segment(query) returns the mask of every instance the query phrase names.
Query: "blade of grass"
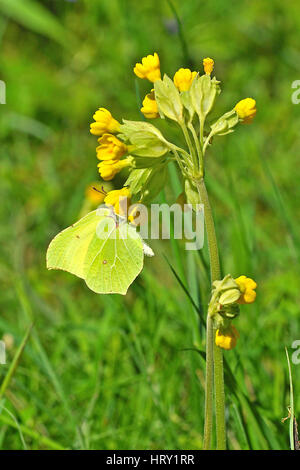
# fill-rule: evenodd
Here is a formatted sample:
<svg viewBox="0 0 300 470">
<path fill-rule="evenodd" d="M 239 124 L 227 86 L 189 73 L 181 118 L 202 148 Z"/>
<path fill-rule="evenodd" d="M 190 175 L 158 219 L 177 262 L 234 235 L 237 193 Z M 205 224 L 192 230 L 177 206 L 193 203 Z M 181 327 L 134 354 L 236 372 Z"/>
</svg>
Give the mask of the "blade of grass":
<svg viewBox="0 0 300 470">
<path fill-rule="evenodd" d="M 176 279 L 180 285 L 189 300 L 197 313 L 199 315 L 200 321 L 205 328 L 205 321 L 203 317 L 203 312 L 201 308 L 202 307 L 197 306 L 197 305 L 186 287 L 178 274 L 169 261 L 165 255 L 164 254 L 165 259 L 169 266 Z"/>
<path fill-rule="evenodd" d="M 232 414 L 234 422 L 235 422 L 237 430 L 240 445 L 242 450 L 250 450 L 250 445 L 241 414 L 238 405 L 233 401 L 232 400 L 231 408 L 233 412 Z"/>
<path fill-rule="evenodd" d="M 27 446 L 21 429 L 19 424 L 16 418 L 3 404 L 4 400 L 3 399 L 0 403 L 0 421 L 3 418 L 2 411 L 4 411 L 11 417 L 12 421 L 15 425 L 19 433 L 20 439 L 22 443 L 24 449 L 27 450 Z M 5 416 L 4 418 L 4 422 L 5 422 Z M 9 423 L 4 423 L 6 424 L 8 424 Z"/>
<path fill-rule="evenodd" d="M 20 435 L 26 435 L 39 442 L 49 448 L 53 450 L 64 450 L 65 448 L 58 443 L 47 437 L 41 435 L 35 431 L 29 428 L 22 424 L 19 424 L 16 419 L 11 419 L 7 417 L 0 413 L 0 421 L 4 424 L 10 426 L 19 431 Z M 25 447 L 26 449 L 26 445 L 24 439 L 21 439 Z M 10 416 L 12 414 L 9 412 Z M 3 407 L 7 411 L 7 410 Z"/>
<path fill-rule="evenodd" d="M 81 431 L 76 422 L 62 386 L 59 381 L 57 376 L 39 339 L 37 332 L 33 329 L 32 339 L 35 347 L 41 359 L 44 368 L 48 376 L 51 380 L 55 390 L 57 394 L 60 398 L 64 406 L 66 412 L 73 425 L 76 430 L 80 440 L 80 444 L 83 449 L 83 436 L 81 435 Z M 32 321 L 34 317 L 31 307 L 26 295 L 21 281 L 19 281 L 16 286 L 16 290 L 21 304 L 24 312 L 28 320 Z"/>
<path fill-rule="evenodd" d="M 173 256 L 176 261 L 176 266 L 179 271 L 182 278 L 185 278 L 185 272 L 184 265 L 182 259 L 180 247 L 177 239 L 174 238 L 174 222 L 171 218 L 170 229 L 170 239 L 172 251 Z M 165 196 L 165 191 L 163 190 L 160 195 L 160 203 L 167 203 L 166 194 Z"/>
<path fill-rule="evenodd" d="M 295 450 L 294 429 L 294 418 L 295 420 L 294 411 L 294 401 L 293 382 L 292 378 L 291 365 L 287 349 L 285 346 L 285 350 L 287 359 L 289 375 L 290 393 L 290 417 L 289 415 L 290 420 L 289 424 L 289 428 L 290 446 L 291 450 Z"/>
<path fill-rule="evenodd" d="M 13 377 L 18 365 L 25 347 L 29 338 L 33 326 L 33 322 L 28 328 L 24 337 L 18 349 L 17 350 L 12 362 L 6 375 L 1 385 L 0 390 L 0 402 L 3 397 Z"/>
<path fill-rule="evenodd" d="M 70 36 L 63 27 L 50 12 L 38 2 L 31 0 L 0 0 L 0 11 L 5 15 L 33 31 L 43 35 L 58 42 L 65 47 L 70 46 Z"/>
<path fill-rule="evenodd" d="M 187 44 L 184 33 L 182 23 L 176 8 L 171 0 L 167 0 L 167 2 L 176 20 L 178 27 L 178 34 L 182 50 L 183 58 L 184 61 L 187 65 L 192 66 L 192 62 L 193 62 L 190 57 Z"/>
<path fill-rule="evenodd" d="M 260 159 L 264 172 L 270 183 L 272 187 L 273 191 L 273 195 L 274 203 L 285 225 L 292 244 L 293 254 L 299 262 L 300 257 L 299 248 L 299 240 L 297 234 L 297 229 L 295 228 L 293 219 L 290 215 L 288 211 L 288 205 L 284 202 L 283 197 L 279 188 L 274 178 L 270 168 L 267 161 L 260 154 Z"/>
</svg>

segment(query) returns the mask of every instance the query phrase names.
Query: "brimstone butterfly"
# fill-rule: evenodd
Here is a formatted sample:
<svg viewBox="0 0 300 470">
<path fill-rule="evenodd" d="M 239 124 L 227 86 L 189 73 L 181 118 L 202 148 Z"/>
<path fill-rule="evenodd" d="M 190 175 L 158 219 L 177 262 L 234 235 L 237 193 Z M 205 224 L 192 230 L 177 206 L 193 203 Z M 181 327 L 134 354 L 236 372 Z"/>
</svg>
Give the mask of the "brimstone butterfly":
<svg viewBox="0 0 300 470">
<path fill-rule="evenodd" d="M 101 208 L 88 214 L 73 225 L 59 233 L 51 242 L 47 251 L 47 268 L 65 270 L 85 280 L 88 287 L 94 292 L 104 294 L 113 293 L 126 294 L 130 285 L 142 270 L 144 254 L 143 247 L 143 240 L 137 232 L 136 228 L 114 214 L 109 209 Z"/>
</svg>

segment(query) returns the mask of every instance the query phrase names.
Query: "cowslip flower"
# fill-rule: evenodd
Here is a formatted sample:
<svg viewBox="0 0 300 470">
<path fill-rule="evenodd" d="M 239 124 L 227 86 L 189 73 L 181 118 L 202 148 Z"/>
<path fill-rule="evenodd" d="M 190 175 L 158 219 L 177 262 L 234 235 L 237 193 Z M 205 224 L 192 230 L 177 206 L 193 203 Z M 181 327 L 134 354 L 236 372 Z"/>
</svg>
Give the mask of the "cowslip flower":
<svg viewBox="0 0 300 470">
<path fill-rule="evenodd" d="M 119 132 L 120 127 L 120 123 L 112 117 L 111 113 L 107 109 L 103 108 L 99 108 L 92 117 L 97 122 L 93 122 L 90 126 L 90 130 L 91 134 L 99 136 L 105 133 L 111 133 L 113 134 Z"/>
<path fill-rule="evenodd" d="M 130 191 L 128 187 L 123 187 L 123 188 L 119 190 L 115 190 L 108 192 L 108 193 L 104 200 L 105 204 L 114 208 L 114 212 L 117 214 L 122 215 L 126 214 L 128 205 L 130 204 L 130 199 L 131 195 Z"/>
<path fill-rule="evenodd" d="M 143 58 L 142 59 L 141 63 L 136 63 L 135 67 L 134 68 L 134 72 L 139 78 L 146 79 L 154 83 L 156 81 L 161 79 L 160 64 L 160 62 L 159 57 L 157 53 L 154 53 L 154 55 L 149 55 Z"/>
<path fill-rule="evenodd" d="M 158 118 L 159 116 L 157 102 L 156 104 L 154 90 L 153 88 L 150 93 L 146 95 L 143 101 L 143 105 L 141 109 L 141 111 L 144 115 L 146 118 L 151 119 Z"/>
<path fill-rule="evenodd" d="M 118 138 L 111 134 L 104 134 L 98 141 L 100 145 L 96 147 L 97 157 L 100 160 L 118 160 L 127 153 L 127 146 L 122 142 Z"/>
<path fill-rule="evenodd" d="M 101 162 L 97 165 L 100 175 L 105 181 L 109 181 L 113 179 L 117 173 L 119 173 L 122 169 L 131 165 L 131 160 L 133 160 L 129 157 L 122 160 L 105 160 Z"/>
<path fill-rule="evenodd" d="M 177 88 L 181 91 L 188 91 L 193 81 L 197 74 L 197 72 L 192 72 L 190 69 L 186 68 L 180 68 L 175 74 L 173 78 L 174 83 Z"/>
<path fill-rule="evenodd" d="M 252 98 L 247 98 L 238 102 L 234 108 L 240 119 L 246 124 L 250 124 L 255 116 L 257 111 L 256 106 L 256 101 Z"/>
<path fill-rule="evenodd" d="M 226 350 L 230 350 L 234 348 L 235 347 L 237 343 L 237 339 L 239 338 L 239 334 L 236 328 L 232 325 L 229 326 L 229 327 L 217 329 L 215 338 L 215 342 L 217 346 Z"/>
<path fill-rule="evenodd" d="M 202 60 L 204 61 L 203 62 L 204 72 L 209 75 L 212 73 L 214 66 L 214 60 L 210 58 L 206 58 Z"/>
<path fill-rule="evenodd" d="M 235 279 L 235 281 L 238 285 L 241 292 L 241 295 L 239 299 L 238 298 L 238 303 L 243 304 L 247 304 L 252 303 L 255 301 L 256 295 L 255 288 L 256 290 L 257 285 L 255 281 L 250 278 L 248 278 L 244 275 L 242 275 Z"/>
</svg>

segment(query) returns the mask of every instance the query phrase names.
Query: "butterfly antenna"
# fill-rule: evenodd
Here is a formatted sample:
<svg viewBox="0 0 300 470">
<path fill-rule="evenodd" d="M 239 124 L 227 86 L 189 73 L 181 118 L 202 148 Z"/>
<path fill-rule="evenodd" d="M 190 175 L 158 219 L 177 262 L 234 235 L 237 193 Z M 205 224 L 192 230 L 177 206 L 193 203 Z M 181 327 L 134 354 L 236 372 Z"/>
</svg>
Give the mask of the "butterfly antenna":
<svg viewBox="0 0 300 470">
<path fill-rule="evenodd" d="M 101 189 L 102 190 L 100 190 L 93 186 L 93 189 L 99 193 L 105 195 L 106 197 L 107 193 L 104 189 L 102 185 Z"/>
</svg>

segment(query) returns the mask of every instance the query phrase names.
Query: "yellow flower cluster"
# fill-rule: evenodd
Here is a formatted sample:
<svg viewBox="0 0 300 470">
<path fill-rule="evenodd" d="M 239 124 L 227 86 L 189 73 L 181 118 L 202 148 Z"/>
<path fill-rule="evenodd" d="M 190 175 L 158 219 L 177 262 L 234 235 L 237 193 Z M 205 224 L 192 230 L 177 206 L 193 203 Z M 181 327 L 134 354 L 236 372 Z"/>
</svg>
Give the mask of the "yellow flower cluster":
<svg viewBox="0 0 300 470">
<path fill-rule="evenodd" d="M 256 108 L 256 101 L 252 98 L 247 98 L 238 102 L 234 109 L 244 124 L 250 124 L 255 116 L 257 111 Z"/>
<path fill-rule="evenodd" d="M 225 324 L 225 326 L 219 328 L 216 332 L 215 341 L 216 345 L 224 349 L 228 350 L 232 349 L 236 346 L 239 335 L 237 329 L 233 325 L 229 324 Z M 249 304 L 254 302 L 256 298 L 256 294 L 255 290 L 257 286 L 256 282 L 250 278 L 247 278 L 244 274 L 235 279 L 236 284 L 237 284 L 241 294 L 236 303 L 243 304 Z"/>
<path fill-rule="evenodd" d="M 120 160 L 127 152 L 127 146 L 122 142 L 118 138 L 111 134 L 104 134 L 98 141 L 100 145 L 96 148 L 97 158 L 102 161 L 98 165 L 99 172 L 102 178 L 106 181 L 113 179 L 115 175 L 125 167 L 130 166 L 131 162 L 131 158 L 130 157 Z"/>
<path fill-rule="evenodd" d="M 161 79 L 160 62 L 158 54 L 154 53 L 153 55 L 149 55 L 143 58 L 142 59 L 141 63 L 135 63 L 134 72 L 139 78 L 146 79 L 154 83 L 156 81 Z M 192 71 L 187 68 L 180 68 L 175 74 L 173 78 L 174 83 L 180 92 L 187 91 L 189 90 L 194 79 L 197 75 L 197 71 Z M 153 119 L 159 117 L 158 107 L 155 98 L 154 90 L 152 89 L 150 93 L 144 98 L 141 111 L 147 119 Z M 212 58 L 204 58 L 203 63 L 205 73 L 210 75 L 213 70 L 214 62 Z"/>
<path fill-rule="evenodd" d="M 128 152 L 127 146 L 122 142 L 113 134 L 119 132 L 120 128 L 120 124 L 117 120 L 113 118 L 110 112 L 104 108 L 100 108 L 93 116 L 95 122 L 90 125 L 90 132 L 95 135 L 101 136 L 98 140 L 99 145 L 96 147 L 97 157 L 101 161 L 98 165 L 99 172 L 102 178 L 106 181 L 112 180 L 116 174 L 122 170 L 122 169 L 131 165 L 131 158 L 128 157 L 123 160 L 119 160 Z"/>
<path fill-rule="evenodd" d="M 99 108 L 93 116 L 94 121 L 90 126 L 90 132 L 94 135 L 98 136 L 97 157 L 100 161 L 98 164 L 98 169 L 101 176 L 105 181 L 111 181 L 124 167 L 134 167 L 134 157 L 128 156 L 128 147 L 122 140 L 122 135 L 115 136 L 120 132 L 120 124 L 106 108 Z M 250 97 L 240 101 L 231 112 L 224 115 L 229 130 L 237 123 L 237 116 L 243 123 L 251 123 L 256 113 L 256 101 Z M 152 55 L 148 55 L 135 65 L 134 70 L 135 75 L 142 79 L 146 79 L 153 83 L 161 80 L 160 59 L 156 52 Z M 188 68 L 180 68 L 174 75 L 173 80 L 174 84 L 182 95 L 182 101 L 185 96 L 184 93 L 189 91 L 194 80 L 200 80 L 206 76 L 201 76 L 195 71 L 193 71 Z M 141 111 L 146 118 L 151 119 L 158 118 L 163 112 L 159 107 L 162 103 L 157 104 L 154 87 L 145 97 L 142 104 Z M 241 292 L 239 303 L 251 303 L 255 298 L 255 290 L 256 284 L 244 276 L 240 276 L 236 281 L 240 288 Z M 130 199 L 130 189 L 126 187 L 119 190 L 109 192 L 105 199 L 106 203 L 116 196 L 117 193 Z M 210 76 L 214 68 L 214 60 L 208 57 L 203 60 L 203 66 L 205 74 Z M 206 93 L 214 93 L 214 86 L 216 82 L 215 78 L 210 81 L 211 87 Z M 120 211 L 120 203 L 112 204 L 118 214 Z M 235 120 L 233 123 L 229 120 L 236 111 Z M 225 135 L 223 128 L 220 134 Z M 133 151 L 130 145 L 131 152 Z"/>
<path fill-rule="evenodd" d="M 111 113 L 106 108 L 100 108 L 93 116 L 95 122 L 90 125 L 90 132 L 94 135 L 101 136 L 98 140 L 99 144 L 96 149 L 97 157 L 100 161 L 98 165 L 98 169 L 101 177 L 106 181 L 112 180 L 118 172 L 120 172 L 122 169 L 131 165 L 132 158 L 128 157 L 122 160 L 121 159 L 128 151 L 127 146 L 113 134 L 119 133 L 120 127 L 120 123 L 112 117 Z M 120 190 L 115 190 L 108 192 L 104 199 L 105 203 L 114 207 L 115 214 L 124 215 L 127 209 L 123 208 L 130 197 L 129 189 L 125 187 Z"/>
<path fill-rule="evenodd" d="M 156 81 L 161 79 L 160 62 L 158 54 L 154 53 L 153 55 L 149 55 L 143 58 L 142 59 L 141 63 L 137 63 L 134 68 L 134 72 L 136 76 L 142 79 L 147 79 L 153 83 Z M 158 108 L 155 99 L 154 89 L 149 93 L 145 96 L 141 110 L 145 117 L 149 119 L 153 119 L 159 117 Z"/>
</svg>

